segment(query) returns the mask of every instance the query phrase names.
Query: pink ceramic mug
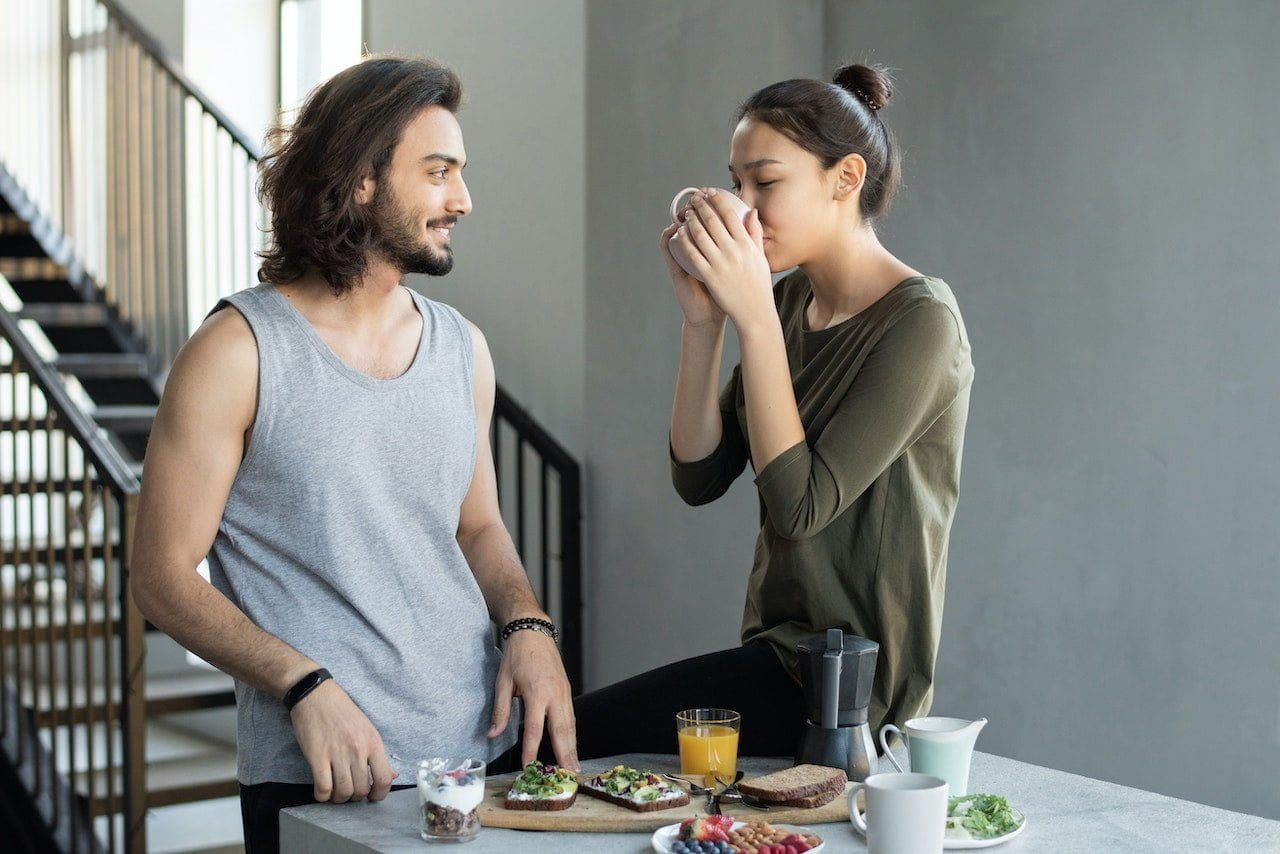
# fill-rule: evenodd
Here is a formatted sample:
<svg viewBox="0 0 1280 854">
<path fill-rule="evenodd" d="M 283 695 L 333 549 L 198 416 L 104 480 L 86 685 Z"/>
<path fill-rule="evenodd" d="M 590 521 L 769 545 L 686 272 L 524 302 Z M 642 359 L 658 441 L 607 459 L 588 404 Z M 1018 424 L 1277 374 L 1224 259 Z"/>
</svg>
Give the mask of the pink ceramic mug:
<svg viewBox="0 0 1280 854">
<path fill-rule="evenodd" d="M 681 247 L 676 234 L 668 242 L 668 248 L 676 262 L 690 275 L 696 278 L 697 274 L 687 256 Z M 751 211 L 750 207 L 731 191 L 716 189 L 717 193 L 728 201 L 744 222 Z M 679 222 L 680 205 L 681 201 L 685 196 L 699 192 L 699 188 L 688 187 L 681 190 L 672 200 L 669 212 L 672 223 Z"/>
</svg>

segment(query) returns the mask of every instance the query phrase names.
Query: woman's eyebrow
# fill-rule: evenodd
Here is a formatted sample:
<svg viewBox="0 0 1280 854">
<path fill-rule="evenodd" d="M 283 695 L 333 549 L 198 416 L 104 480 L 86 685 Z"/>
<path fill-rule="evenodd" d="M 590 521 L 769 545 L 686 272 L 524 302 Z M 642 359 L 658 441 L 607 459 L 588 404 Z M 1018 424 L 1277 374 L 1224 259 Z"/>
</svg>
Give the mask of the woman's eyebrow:
<svg viewBox="0 0 1280 854">
<path fill-rule="evenodd" d="M 777 164 L 781 164 L 781 161 L 768 158 L 761 158 L 746 164 L 742 167 L 743 171 L 748 171 L 766 165 Z M 730 172 L 735 171 L 733 165 L 729 163 L 728 168 Z"/>
</svg>

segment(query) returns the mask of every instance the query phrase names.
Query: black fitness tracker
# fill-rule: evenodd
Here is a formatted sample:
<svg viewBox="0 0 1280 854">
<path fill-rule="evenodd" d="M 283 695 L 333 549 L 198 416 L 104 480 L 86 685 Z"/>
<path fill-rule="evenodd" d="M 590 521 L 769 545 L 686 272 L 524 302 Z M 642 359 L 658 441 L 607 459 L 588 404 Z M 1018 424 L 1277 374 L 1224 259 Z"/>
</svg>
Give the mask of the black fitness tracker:
<svg viewBox="0 0 1280 854">
<path fill-rule="evenodd" d="M 286 711 L 290 711 L 303 699 L 325 681 L 332 678 L 332 674 L 325 668 L 320 668 L 305 675 L 292 686 L 284 695 L 283 701 Z"/>
</svg>

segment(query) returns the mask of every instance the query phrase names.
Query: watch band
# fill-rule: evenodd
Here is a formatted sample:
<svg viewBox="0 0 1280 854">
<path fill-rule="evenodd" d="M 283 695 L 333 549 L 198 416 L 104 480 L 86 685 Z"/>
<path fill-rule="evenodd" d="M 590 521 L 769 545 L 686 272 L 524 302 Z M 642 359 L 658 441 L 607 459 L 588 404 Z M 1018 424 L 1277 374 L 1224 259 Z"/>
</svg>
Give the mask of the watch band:
<svg viewBox="0 0 1280 854">
<path fill-rule="evenodd" d="M 517 631 L 524 630 L 530 630 L 539 631 L 551 637 L 554 642 L 559 643 L 559 633 L 555 624 L 547 620 L 531 617 L 523 617 L 511 621 L 504 626 L 501 631 L 501 638 L 504 642 Z"/>
<path fill-rule="evenodd" d="M 332 674 L 325 668 L 320 668 L 307 674 L 297 681 L 284 695 L 283 701 L 286 711 L 290 711 L 303 699 L 325 681 L 332 678 Z"/>
</svg>

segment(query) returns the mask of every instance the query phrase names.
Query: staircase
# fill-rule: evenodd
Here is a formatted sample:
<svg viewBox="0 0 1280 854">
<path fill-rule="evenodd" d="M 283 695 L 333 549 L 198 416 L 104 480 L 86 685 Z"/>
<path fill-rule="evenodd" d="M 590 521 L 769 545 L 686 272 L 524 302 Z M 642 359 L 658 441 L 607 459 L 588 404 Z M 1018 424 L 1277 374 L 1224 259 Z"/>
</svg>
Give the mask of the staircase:
<svg viewBox="0 0 1280 854">
<path fill-rule="evenodd" d="M 126 682 L 110 678 L 122 628 L 122 529 L 109 523 L 110 504 L 117 520 L 135 498 L 147 439 L 160 394 L 152 358 L 84 273 L 55 260 L 33 229 L 48 231 L 9 175 L 0 174 L 0 327 L 0 355 L 8 372 L 0 408 L 0 436 L 11 437 L 3 476 L 3 555 L 0 559 L 0 650 L 8 723 L 22 722 L 27 748 L 10 751 L 49 777 L 69 780 L 59 812 L 69 850 L 126 847 L 122 807 L 128 722 L 119 719 L 126 702 Z M 138 813 L 150 811 L 155 851 L 222 851 L 239 839 L 232 679 L 190 661 L 184 650 L 135 616 L 142 644 L 138 740 L 145 766 Z M 113 496 L 106 470 L 63 471 L 76 453 L 58 454 L 58 414 L 50 399 L 60 383 L 69 403 L 92 417 L 91 435 L 122 476 Z M 214 811 L 214 826 L 192 835 L 192 820 L 209 820 L 210 810 L 187 816 L 164 838 L 164 807 L 230 798 Z M 117 567 L 114 587 L 104 576 L 108 560 Z M 74 429 L 66 429 L 61 442 L 74 447 Z"/>
</svg>

